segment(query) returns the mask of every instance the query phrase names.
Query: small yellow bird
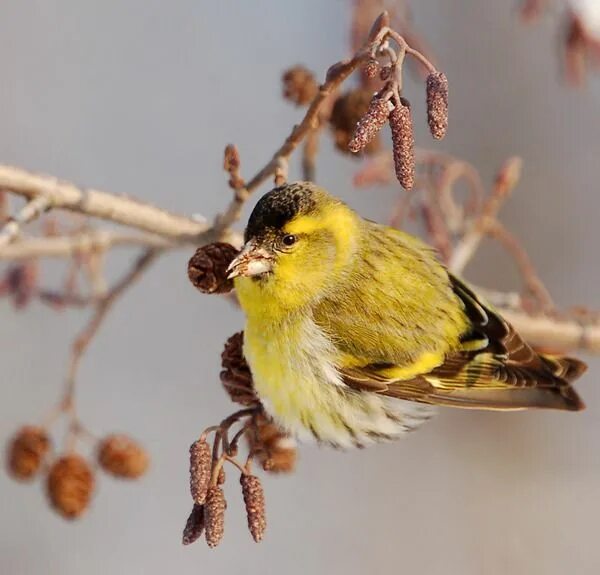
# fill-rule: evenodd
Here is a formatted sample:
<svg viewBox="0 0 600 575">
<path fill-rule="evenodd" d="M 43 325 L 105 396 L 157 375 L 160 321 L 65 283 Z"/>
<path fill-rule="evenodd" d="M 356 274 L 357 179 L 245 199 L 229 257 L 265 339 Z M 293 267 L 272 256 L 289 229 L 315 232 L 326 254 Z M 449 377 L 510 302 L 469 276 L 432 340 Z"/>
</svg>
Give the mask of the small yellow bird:
<svg viewBox="0 0 600 575">
<path fill-rule="evenodd" d="M 247 319 L 243 349 L 254 378 L 255 388 L 265 409 L 283 428 L 302 439 L 311 437 L 337 447 L 364 446 L 374 442 L 396 438 L 415 428 L 431 416 L 434 405 L 501 410 L 536 407 L 577 411 L 585 407 L 570 383 L 584 372 L 587 366 L 577 359 L 535 353 L 513 328 L 440 263 L 431 248 L 404 232 L 363 219 L 340 200 L 310 182 L 298 182 L 275 188 L 260 199 L 248 220 L 243 250 L 228 268 Z"/>
</svg>

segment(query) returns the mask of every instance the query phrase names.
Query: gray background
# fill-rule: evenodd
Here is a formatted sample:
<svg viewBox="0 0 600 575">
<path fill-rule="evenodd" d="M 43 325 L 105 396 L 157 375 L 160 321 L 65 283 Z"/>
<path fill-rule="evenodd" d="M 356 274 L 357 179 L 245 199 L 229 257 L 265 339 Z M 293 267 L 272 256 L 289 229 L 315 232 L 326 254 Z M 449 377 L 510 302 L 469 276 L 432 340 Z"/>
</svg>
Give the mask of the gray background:
<svg viewBox="0 0 600 575">
<path fill-rule="evenodd" d="M 242 326 L 242 317 L 224 301 L 195 293 L 185 278 L 186 252 L 161 261 L 118 305 L 87 356 L 80 375 L 79 404 L 84 421 L 99 434 L 121 429 L 142 439 L 154 457 L 152 471 L 140 484 L 120 484 L 102 476 L 92 512 L 80 522 L 68 524 L 47 510 L 39 486 L 19 486 L 0 474 L 0 572 L 4 574 L 272 573 L 583 574 L 599 573 L 598 523 L 600 515 L 600 391 L 597 359 L 579 387 L 589 407 L 583 414 L 545 413 L 491 414 L 448 410 L 407 440 L 359 452 L 339 453 L 308 447 L 302 450 L 298 471 L 288 478 L 265 478 L 270 528 L 261 546 L 251 542 L 232 479 L 225 542 L 213 552 L 201 544 L 183 549 L 179 537 L 189 506 L 186 483 L 187 447 L 199 430 L 231 409 L 218 383 L 219 356 L 224 339 Z M 220 168 L 223 145 L 232 140 L 240 146 L 245 175 L 264 164 L 301 113 L 280 100 L 279 76 L 283 68 L 300 61 L 319 71 L 347 53 L 348 1 L 250 2 L 185 0 L 112 2 L 28 0 L 0 4 L 0 160 L 116 192 L 125 192 L 181 212 L 213 215 L 230 197 Z M 600 89 L 597 77 L 585 93 L 573 92 L 558 83 L 555 18 L 549 17 L 532 30 L 516 23 L 513 1 L 414 1 L 417 24 L 436 50 L 451 81 L 451 128 L 444 144 L 432 143 L 421 120 L 416 130 L 419 145 L 450 151 L 476 164 L 488 181 L 504 158 L 517 153 L 525 159 L 524 179 L 502 217 L 523 241 L 560 304 L 586 303 L 598 309 L 598 181 Z M 59 396 L 70 341 L 84 318 L 78 311 L 58 315 L 37 304 L 17 315 L 7 302 L 0 302 L 0 353 L 3 381 L 0 390 L 0 439 L 5 440 L 20 424 L 37 420 Z M 349 186 L 356 164 L 335 154 L 328 142 L 319 160 L 318 180 L 370 217 L 386 218 L 398 189 L 356 192 Z M 487 245 L 469 271 L 468 277 L 490 286 L 515 287 L 514 267 L 499 250 Z M 417 114 L 423 117 L 422 85 L 407 86 Z M 113 273 L 128 260 L 120 255 L 113 260 Z"/>
</svg>

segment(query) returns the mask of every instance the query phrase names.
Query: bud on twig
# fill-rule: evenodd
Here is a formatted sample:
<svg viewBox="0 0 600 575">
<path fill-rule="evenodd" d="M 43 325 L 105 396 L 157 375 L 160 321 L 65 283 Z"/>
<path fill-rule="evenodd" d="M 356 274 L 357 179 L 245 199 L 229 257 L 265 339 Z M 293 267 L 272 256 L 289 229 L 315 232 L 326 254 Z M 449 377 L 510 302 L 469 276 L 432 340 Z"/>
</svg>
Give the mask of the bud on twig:
<svg viewBox="0 0 600 575">
<path fill-rule="evenodd" d="M 375 58 L 370 58 L 364 68 L 364 72 L 367 78 L 373 79 L 377 76 L 380 68 L 379 62 Z"/>
<path fill-rule="evenodd" d="M 347 147 L 354 153 L 360 152 L 378 133 L 387 121 L 390 112 L 388 102 L 376 96 L 372 98 L 367 112 L 359 121 L 355 128 L 354 133 Z"/>
<path fill-rule="evenodd" d="M 233 289 L 233 281 L 227 278 L 227 269 L 230 264 L 238 253 L 238 250 L 229 244 L 220 242 L 216 242 L 199 248 L 189 261 L 188 266 L 188 276 L 193 285 L 202 292 L 210 294 L 215 293 L 227 293 Z"/>
<path fill-rule="evenodd" d="M 401 100 L 391 113 L 389 118 L 393 145 L 393 154 L 395 170 L 397 178 L 401 185 L 407 190 L 411 190 L 414 184 L 415 172 L 414 141 L 412 119 L 409 102 L 402 97 Z"/>
<path fill-rule="evenodd" d="M 390 17 L 388 11 L 383 11 L 376 19 L 371 28 L 368 38 L 369 41 L 374 41 L 379 33 L 382 29 L 390 26 Z"/>
<path fill-rule="evenodd" d="M 202 534 L 204 530 L 204 506 L 202 505 L 195 504 L 188 518 L 183 532 L 182 541 L 183 545 L 188 545 L 195 542 Z"/>
<path fill-rule="evenodd" d="M 496 176 L 494 193 L 502 196 L 510 193 L 518 183 L 521 177 L 522 167 L 523 163 L 521 157 L 514 156 L 507 159 Z"/>
<path fill-rule="evenodd" d="M 14 478 L 23 481 L 32 479 L 39 471 L 50 446 L 50 441 L 48 435 L 42 428 L 31 426 L 25 426 L 18 431 L 12 439 L 7 451 L 7 466 L 10 473 Z"/>
<path fill-rule="evenodd" d="M 426 88 L 428 121 L 431 134 L 436 139 L 441 139 L 445 136 L 448 125 L 448 81 L 444 73 L 440 72 L 436 72 L 428 75 L 427 80 L 427 90 Z"/>
<path fill-rule="evenodd" d="M 226 507 L 226 503 L 223 490 L 217 486 L 211 486 L 208 490 L 206 498 L 206 502 L 204 508 L 205 531 L 207 544 L 212 548 L 217 546 L 220 542 L 224 533 L 224 515 Z"/>
<path fill-rule="evenodd" d="M 199 439 L 190 446 L 190 489 L 192 497 L 195 503 L 200 504 L 205 503 L 206 497 L 211 475 L 212 463 L 212 456 L 210 447 L 205 439 Z"/>
<path fill-rule="evenodd" d="M 50 503 L 55 510 L 67 519 L 74 519 L 80 516 L 89 506 L 95 482 L 93 472 L 85 459 L 78 455 L 73 454 L 60 457 L 50 468 L 47 479 L 47 492 Z"/>
<path fill-rule="evenodd" d="M 259 542 L 263 538 L 266 527 L 265 502 L 264 493 L 261 483 L 258 477 L 251 475 L 242 474 L 240 480 L 247 516 L 249 530 L 255 542 Z"/>
<path fill-rule="evenodd" d="M 97 460 L 103 470 L 119 478 L 132 479 L 136 479 L 142 476 L 147 470 L 149 463 L 149 458 L 147 453 L 142 446 L 128 436 L 127 435 L 109 435 L 101 441 L 98 447 L 97 454 Z"/>
</svg>

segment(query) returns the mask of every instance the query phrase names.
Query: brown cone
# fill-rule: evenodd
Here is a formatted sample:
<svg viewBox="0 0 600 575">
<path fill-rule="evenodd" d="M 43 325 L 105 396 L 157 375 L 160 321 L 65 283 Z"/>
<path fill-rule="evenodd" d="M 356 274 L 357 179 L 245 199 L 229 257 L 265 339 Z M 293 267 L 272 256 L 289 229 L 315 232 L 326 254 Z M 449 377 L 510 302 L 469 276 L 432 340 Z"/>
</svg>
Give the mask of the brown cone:
<svg viewBox="0 0 600 575">
<path fill-rule="evenodd" d="M 265 502 L 264 493 L 260 480 L 257 476 L 243 474 L 240 479 L 244 501 L 246 509 L 248 525 L 249 530 L 255 542 L 259 542 L 263 538 L 266 527 Z"/>
<path fill-rule="evenodd" d="M 190 489 L 193 500 L 197 504 L 204 504 L 206 499 L 209 484 L 211 476 L 212 464 L 212 455 L 210 447 L 205 439 L 199 439 L 190 446 Z"/>
<path fill-rule="evenodd" d="M 93 472 L 85 459 L 78 455 L 74 454 L 64 456 L 55 461 L 49 471 L 47 479 L 47 492 L 51 506 L 66 519 L 74 519 L 80 516 L 89 506 L 95 483 Z"/>
<path fill-rule="evenodd" d="M 410 105 L 406 99 L 402 98 L 400 104 L 395 107 L 390 114 L 389 119 L 392 137 L 394 165 L 397 178 L 400 183 L 406 190 L 411 190 L 414 184 L 415 174 L 414 141 L 413 128 Z"/>
<path fill-rule="evenodd" d="M 221 356 L 223 370 L 220 374 L 221 382 L 233 401 L 242 405 L 249 406 L 254 405 L 258 403 L 258 399 L 254 392 L 252 374 L 246 361 L 243 354 L 243 332 L 239 332 L 228 338 Z"/>
<path fill-rule="evenodd" d="M 298 65 L 285 71 L 282 77 L 283 90 L 283 97 L 299 106 L 304 106 L 309 104 L 314 98 L 318 91 L 318 86 L 313 74 L 306 67 Z"/>
<path fill-rule="evenodd" d="M 448 81 L 444 73 L 439 72 L 429 74 L 427 78 L 427 86 L 426 90 L 428 122 L 431 134 L 436 139 L 441 139 L 445 136 L 448 125 Z"/>
<path fill-rule="evenodd" d="M 294 440 L 276 425 L 273 421 L 263 414 L 256 417 L 254 425 L 247 430 L 246 435 L 250 450 L 254 456 L 260 463 L 265 471 L 276 473 L 285 473 L 292 472 L 295 467 L 297 457 L 297 453 Z"/>
<path fill-rule="evenodd" d="M 212 548 L 217 546 L 220 542 L 224 533 L 224 515 L 226 507 L 226 503 L 223 490 L 217 486 L 211 486 L 208 490 L 204 507 L 205 532 L 207 544 Z"/>
<path fill-rule="evenodd" d="M 50 444 L 50 440 L 44 429 L 33 426 L 24 426 L 14 435 L 8 447 L 7 454 L 7 464 L 8 470 L 12 477 L 18 480 L 26 481 L 34 478 L 41 468 L 43 461 L 49 450 Z"/>
<path fill-rule="evenodd" d="M 189 261 L 188 266 L 188 276 L 193 285 L 202 292 L 210 294 L 215 293 L 227 293 L 233 289 L 233 281 L 227 278 L 227 269 L 229 265 L 238 254 L 238 250 L 229 244 L 220 242 L 206 245 L 199 248 Z"/>
<path fill-rule="evenodd" d="M 103 470 L 118 478 L 135 479 L 139 478 L 146 472 L 149 465 L 149 458 L 147 453 L 142 446 L 128 436 L 115 434 L 105 437 L 100 443 L 97 450 L 97 460 Z"/>
<path fill-rule="evenodd" d="M 195 504 L 188 518 L 183 532 L 182 541 L 183 545 L 188 545 L 195 542 L 202 534 L 204 530 L 204 506 L 202 505 Z"/>
</svg>

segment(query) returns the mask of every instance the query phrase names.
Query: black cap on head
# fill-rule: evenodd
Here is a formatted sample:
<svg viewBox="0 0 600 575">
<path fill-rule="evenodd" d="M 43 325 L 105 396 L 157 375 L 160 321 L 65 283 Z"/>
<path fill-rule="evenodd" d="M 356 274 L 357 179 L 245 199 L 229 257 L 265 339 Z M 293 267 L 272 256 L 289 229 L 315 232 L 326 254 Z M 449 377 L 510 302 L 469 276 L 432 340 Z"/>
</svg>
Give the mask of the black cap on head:
<svg viewBox="0 0 600 575">
<path fill-rule="evenodd" d="M 258 201 L 251 214 L 244 235 L 244 241 L 263 235 L 268 230 L 279 231 L 298 214 L 308 214 L 317 206 L 314 198 L 315 186 L 308 182 L 297 182 L 275 188 L 266 194 Z"/>
</svg>

